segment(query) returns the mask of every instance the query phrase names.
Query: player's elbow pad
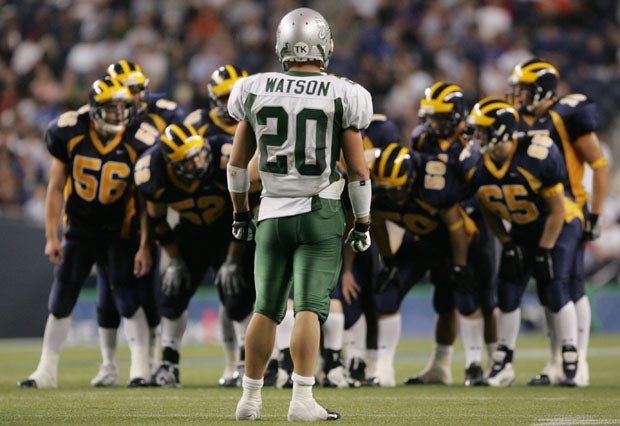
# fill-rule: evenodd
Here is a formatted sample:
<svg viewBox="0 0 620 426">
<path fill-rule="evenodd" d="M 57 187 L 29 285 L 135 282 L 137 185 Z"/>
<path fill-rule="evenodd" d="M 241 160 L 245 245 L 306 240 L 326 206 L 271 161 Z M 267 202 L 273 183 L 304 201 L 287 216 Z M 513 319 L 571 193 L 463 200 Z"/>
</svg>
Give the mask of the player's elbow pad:
<svg viewBox="0 0 620 426">
<path fill-rule="evenodd" d="M 352 208 L 356 219 L 369 216 L 370 212 L 371 201 L 372 193 L 370 180 L 366 180 L 364 181 L 353 181 L 348 184 L 348 190 Z"/>
</svg>

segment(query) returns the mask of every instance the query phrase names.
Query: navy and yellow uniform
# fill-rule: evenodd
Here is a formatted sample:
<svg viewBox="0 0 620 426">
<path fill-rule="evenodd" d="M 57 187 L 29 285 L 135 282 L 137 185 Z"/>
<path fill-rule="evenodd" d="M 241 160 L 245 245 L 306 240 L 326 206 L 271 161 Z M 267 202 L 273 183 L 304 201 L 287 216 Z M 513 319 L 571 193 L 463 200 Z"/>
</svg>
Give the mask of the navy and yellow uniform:
<svg viewBox="0 0 620 426">
<path fill-rule="evenodd" d="M 211 148 L 214 174 L 210 177 L 188 183 L 178 177 L 167 160 L 160 144 L 155 145 L 142 155 L 136 167 L 135 178 L 140 193 L 149 201 L 165 204 L 179 213 L 179 222 L 173 230 L 175 239 L 179 246 L 181 257 L 186 264 L 191 276 L 191 288 L 182 288 L 177 296 L 162 296 L 161 305 L 161 315 L 170 318 L 176 318 L 187 309 L 190 300 L 198 287 L 203 281 L 209 266 L 217 270 L 226 258 L 228 244 L 232 238 L 229 225 L 232 208 L 226 182 L 226 167 L 228 160 L 228 154 L 232 141 L 229 136 L 217 135 L 207 140 Z M 226 298 L 221 295 L 228 314 L 231 319 L 238 321 L 246 317 L 252 310 L 254 299 L 254 286 L 250 285 L 242 294 Z M 247 250 L 243 260 L 247 283 L 253 283 L 253 250 Z"/>
<path fill-rule="evenodd" d="M 568 292 L 568 285 L 576 258 L 577 247 L 581 238 L 581 211 L 563 185 L 567 177 L 567 173 L 561 153 L 557 147 L 549 138 L 538 136 L 515 139 L 513 148 L 506 162 L 501 166 L 496 165 L 488 154 L 482 156 L 476 149 L 464 162 L 470 184 L 475 190 L 480 203 L 491 213 L 511 224 L 510 235 L 514 242 L 521 248 L 523 255 L 523 275 L 519 278 L 508 281 L 500 278 L 498 286 L 498 305 L 502 312 L 512 312 L 520 306 L 522 296 L 533 270 L 534 257 L 549 211 L 545 203 L 546 197 L 565 192 L 565 223 L 555 245 L 551 251 L 554 279 L 549 283 L 537 283 L 538 293 L 541 303 L 553 312 L 558 312 L 570 299 Z"/>
<path fill-rule="evenodd" d="M 149 95 L 144 100 L 139 114 L 133 117 L 126 131 L 126 135 L 133 135 L 136 144 L 145 148 L 142 152 L 154 144 L 168 124 L 179 124 L 183 122 L 184 112 L 176 102 L 160 97 Z M 150 328 L 158 325 L 160 321 L 160 315 L 157 300 L 157 294 L 159 286 L 158 267 L 159 252 L 154 244 L 152 250 L 154 268 L 150 273 L 140 278 L 143 285 L 142 303 Z M 104 328 L 118 328 L 120 324 L 120 317 L 115 308 L 109 289 L 102 280 L 97 279 L 97 305 L 99 325 Z"/>
<path fill-rule="evenodd" d="M 93 265 L 97 264 L 99 278 L 111 289 L 117 307 L 123 316 L 131 316 L 139 306 L 139 299 L 135 294 L 137 287 L 132 285 L 135 279 L 133 275 L 133 258 L 138 246 L 138 221 L 132 172 L 138 157 L 148 146 L 135 140 L 125 131 L 120 132 L 105 145 L 92 127 L 88 105 L 79 110 L 66 112 L 50 124 L 45 137 L 47 146 L 54 159 L 63 163 L 69 177 L 65 186 L 64 248 L 64 262 L 56 268 L 49 303 L 50 312 L 57 317 L 64 317 L 70 314 L 77 300 L 79 292 Z"/>
<path fill-rule="evenodd" d="M 496 279 L 496 260 L 495 237 L 485 223 L 474 195 L 464 178 L 461 182 L 461 196 L 460 203 L 464 210 L 475 223 L 476 229 L 468 248 L 468 262 L 476 279 L 477 285 L 475 294 L 469 293 L 459 294 L 457 298 L 457 307 L 462 315 L 471 315 L 479 306 L 484 316 L 490 315 L 496 305 L 495 295 Z M 464 176 L 459 159 L 464 149 L 468 146 L 468 142 L 462 133 L 457 135 L 453 142 L 441 138 L 431 131 L 428 125 L 419 125 L 413 130 L 411 140 L 411 148 L 421 152 L 434 155 L 449 167 L 455 169 L 456 175 L 460 177 Z"/>
<path fill-rule="evenodd" d="M 370 249 L 360 253 L 355 253 L 351 272 L 361 289 L 360 296 L 349 305 L 345 301 L 342 292 L 342 273 L 339 279 L 337 285 L 330 297 L 334 299 L 338 299 L 342 302 L 345 319 L 345 329 L 349 329 L 363 315 L 375 317 L 375 312 L 372 288 L 373 281 L 380 268 L 379 253 L 376 244 L 371 243 Z M 395 123 L 387 118 L 384 114 L 373 114 L 372 120 L 369 126 L 362 131 L 365 152 L 371 151 L 373 155 L 376 148 L 384 148 L 392 143 L 400 143 L 400 132 Z M 345 206 L 350 212 L 350 202 L 346 188 L 342 196 Z M 373 320 L 367 319 L 367 326 L 372 327 Z"/>
<path fill-rule="evenodd" d="M 565 187 L 573 196 L 579 207 L 583 209 L 584 217 L 588 215 L 587 208 L 588 194 L 584 187 L 583 182 L 585 163 L 577 154 L 573 145 L 579 138 L 591 132 L 596 131 L 597 123 L 595 106 L 584 94 L 570 94 L 555 101 L 551 107 L 541 115 L 537 117 L 530 115 L 525 105 L 519 109 L 521 119 L 518 127 L 519 131 L 530 136 L 539 135 L 550 137 L 561 151 L 568 173 L 567 178 L 564 183 Z M 585 241 L 578 247 L 577 260 L 574 265 L 573 278 L 570 283 L 571 299 L 576 302 L 584 296 L 585 292 L 584 263 Z"/>
<path fill-rule="evenodd" d="M 380 218 L 392 221 L 406 230 L 400 247 L 393 257 L 393 264 L 398 267 L 398 279 L 392 281 L 384 288 L 375 292 L 375 301 L 378 314 L 388 314 L 396 312 L 408 291 L 430 271 L 430 281 L 434 284 L 433 307 L 438 314 L 448 313 L 455 309 L 454 295 L 451 275 L 452 267 L 452 255 L 449 231 L 441 217 L 440 211 L 454 206 L 460 200 L 460 185 L 446 164 L 434 157 L 411 150 L 411 154 L 415 167 L 415 179 L 409 195 L 404 203 L 398 203 L 384 193 L 377 191 L 373 194 L 372 208 L 373 220 Z M 473 223 L 462 213 L 466 228 L 471 230 Z"/>
<path fill-rule="evenodd" d="M 233 138 L 238 123 L 229 124 L 222 120 L 217 114 L 215 109 L 197 109 L 188 114 L 183 123 L 192 125 L 205 139 L 218 134 L 226 134 Z"/>
</svg>

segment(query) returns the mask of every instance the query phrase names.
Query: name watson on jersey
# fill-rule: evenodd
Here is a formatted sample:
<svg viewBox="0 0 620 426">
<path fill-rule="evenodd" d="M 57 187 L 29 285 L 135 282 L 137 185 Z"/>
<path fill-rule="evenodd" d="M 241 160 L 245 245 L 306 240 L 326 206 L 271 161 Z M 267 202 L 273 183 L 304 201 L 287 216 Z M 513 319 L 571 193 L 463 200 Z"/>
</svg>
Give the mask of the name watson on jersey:
<svg viewBox="0 0 620 426">
<path fill-rule="evenodd" d="M 268 78 L 265 87 L 266 92 L 287 93 L 327 96 L 328 91 L 331 83 L 329 82 L 303 79 L 295 80 L 290 79 Z"/>
</svg>

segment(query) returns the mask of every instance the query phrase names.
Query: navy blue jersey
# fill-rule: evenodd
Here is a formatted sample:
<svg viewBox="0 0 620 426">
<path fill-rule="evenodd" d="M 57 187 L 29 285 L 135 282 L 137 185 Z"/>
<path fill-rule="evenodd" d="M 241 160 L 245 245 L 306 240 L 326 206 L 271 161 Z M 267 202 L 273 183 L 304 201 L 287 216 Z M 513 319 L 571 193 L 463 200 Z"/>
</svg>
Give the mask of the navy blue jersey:
<svg viewBox="0 0 620 426">
<path fill-rule="evenodd" d="M 369 126 L 362 131 L 364 147 L 365 151 L 372 148 L 383 148 L 392 143 L 396 143 L 400 144 L 400 133 L 398 128 L 395 123 L 382 114 L 374 114 Z"/>
<path fill-rule="evenodd" d="M 181 223 L 189 224 L 202 228 L 209 228 L 223 226 L 228 231 L 232 214 L 232 205 L 227 188 L 226 175 L 227 156 L 222 154 L 222 147 L 230 142 L 230 137 L 211 137 L 208 142 L 211 146 L 213 175 L 195 181 L 190 184 L 179 179 L 166 159 L 159 143 L 152 147 L 141 156 L 136 166 L 135 177 L 139 192 L 149 201 L 164 203 L 179 212 Z"/>
<path fill-rule="evenodd" d="M 428 125 L 420 125 L 413 129 L 410 144 L 410 148 L 417 151 L 435 156 L 448 165 L 448 167 L 453 168 L 456 176 L 463 177 L 464 175 L 459 159 L 464 149 L 468 146 L 468 142 L 460 134 L 451 144 L 449 140 L 439 138 Z M 461 189 L 461 201 L 464 206 L 476 206 L 472 192 L 466 181 L 462 178 Z"/>
<path fill-rule="evenodd" d="M 133 167 L 139 156 L 149 146 L 131 137 L 126 128 L 106 143 L 99 138 L 92 125 L 87 105 L 76 111 L 68 111 L 50 123 L 45 136 L 46 144 L 51 155 L 65 165 L 69 177 L 65 190 L 65 232 L 68 236 L 91 237 L 110 237 L 120 233 L 123 238 L 129 238 L 131 233 L 136 230 L 136 209 L 134 197 L 135 191 L 132 176 Z"/>
<path fill-rule="evenodd" d="M 534 117 L 528 114 L 526 109 L 522 107 L 519 112 L 521 117 L 518 130 L 531 136 L 538 134 L 550 137 L 562 152 L 566 166 L 569 171 L 565 185 L 575 198 L 579 206 L 583 206 L 587 202 L 588 196 L 583 185 L 584 161 L 577 156 L 573 144 L 581 137 L 591 132 L 595 132 L 597 126 L 596 107 L 584 94 L 571 94 L 561 98 L 554 103 L 551 108 L 539 117 Z"/>
<path fill-rule="evenodd" d="M 410 195 L 404 203 L 400 204 L 381 192 L 376 192 L 373 196 L 372 211 L 394 222 L 419 237 L 430 238 L 448 242 L 449 238 L 448 231 L 440 215 L 440 210 L 449 208 L 459 201 L 460 195 L 460 184 L 448 168 L 445 163 L 433 156 L 425 155 L 415 151 L 411 151 L 415 165 L 416 178 Z"/>
<path fill-rule="evenodd" d="M 551 139 L 540 135 L 532 137 L 526 136 L 515 140 L 513 148 L 506 161 L 501 165 L 495 164 L 489 154 L 481 156 L 478 150 L 473 150 L 469 156 L 462 155 L 464 167 L 468 169 L 469 180 L 481 203 L 490 212 L 512 224 L 511 234 L 520 233 L 539 236 L 542 232 L 549 212 L 544 199 L 559 192 L 566 193 L 563 184 L 566 179 L 567 171 L 560 151 Z M 565 194 L 566 222 L 580 216 L 580 212 L 569 194 Z"/>
<path fill-rule="evenodd" d="M 157 141 L 160 135 L 169 124 L 182 124 L 184 114 L 181 108 L 174 102 L 164 98 L 157 98 L 149 97 L 145 111 L 141 114 L 133 118 L 128 127 L 128 132 L 134 135 L 134 138 L 146 145 L 151 146 Z"/>
<path fill-rule="evenodd" d="M 214 109 L 209 110 L 207 109 L 198 109 L 193 111 L 185 118 L 184 122 L 193 126 L 198 132 L 201 135 L 205 138 L 220 134 L 228 135 L 232 137 L 235 133 L 237 127 L 237 123 L 229 124 L 224 123 L 216 114 Z"/>
</svg>

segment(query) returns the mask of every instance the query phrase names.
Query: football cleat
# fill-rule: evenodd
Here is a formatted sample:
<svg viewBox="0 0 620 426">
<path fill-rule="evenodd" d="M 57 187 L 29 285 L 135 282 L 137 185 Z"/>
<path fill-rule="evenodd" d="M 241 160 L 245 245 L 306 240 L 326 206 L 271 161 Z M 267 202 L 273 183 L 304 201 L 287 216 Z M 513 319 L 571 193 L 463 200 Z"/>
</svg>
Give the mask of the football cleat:
<svg viewBox="0 0 620 426">
<path fill-rule="evenodd" d="M 356 388 L 361 386 L 361 382 L 350 377 L 344 367 L 341 364 L 340 366 L 333 368 L 327 372 L 323 381 L 323 386 L 333 388 Z"/>
<path fill-rule="evenodd" d="M 504 387 L 511 386 L 515 380 L 515 373 L 511 362 L 506 362 L 507 352 L 502 350 L 498 350 L 493 353 L 493 364 L 491 368 L 491 372 L 485 383 L 490 386 L 495 387 Z"/>
<path fill-rule="evenodd" d="M 236 369 L 231 376 L 227 377 L 223 377 L 219 379 L 219 385 L 223 387 L 242 387 L 242 381 L 244 373 L 244 363 L 238 364 Z"/>
<path fill-rule="evenodd" d="M 264 384 L 262 385 L 268 387 L 275 386 L 277 380 L 278 370 L 278 361 L 275 359 L 270 359 L 263 377 Z"/>
<path fill-rule="evenodd" d="M 484 386 L 483 371 L 479 363 L 473 362 L 466 368 L 465 373 L 465 380 L 464 385 L 467 387 L 480 386 Z"/>
<path fill-rule="evenodd" d="M 422 385 L 431 384 L 452 385 L 452 375 L 449 363 L 448 364 L 437 362 L 433 362 L 425 368 L 418 376 L 414 376 L 407 379 L 403 382 L 407 385 Z"/>
<path fill-rule="evenodd" d="M 578 368 L 578 359 L 579 359 L 577 350 L 574 346 L 570 345 L 564 345 L 562 348 L 562 369 L 564 373 L 565 377 L 560 383 L 561 386 L 572 387 L 576 387 L 575 379 Z"/>
<path fill-rule="evenodd" d="M 379 358 L 377 365 L 376 373 L 376 377 L 380 387 L 396 387 L 395 372 L 391 360 Z"/>
<path fill-rule="evenodd" d="M 552 384 L 550 377 L 546 374 L 542 373 L 537 375 L 529 381 L 528 381 L 527 385 L 530 386 L 551 386 Z"/>
<path fill-rule="evenodd" d="M 528 386 L 550 386 L 559 385 L 562 380 L 564 379 L 564 375 L 560 366 L 553 362 L 549 361 L 540 374 L 537 375 L 528 382 Z"/>
<path fill-rule="evenodd" d="M 19 388 L 34 388 L 34 389 L 38 388 L 37 383 L 34 379 L 28 379 L 17 382 L 17 386 Z"/>
<path fill-rule="evenodd" d="M 578 366 L 576 375 L 574 381 L 578 387 L 585 387 L 589 386 L 589 366 L 587 362 L 584 358 L 580 358 Z"/>
<path fill-rule="evenodd" d="M 349 376 L 352 380 L 357 381 L 363 386 L 380 386 L 378 379 L 375 377 L 366 377 L 367 364 L 362 358 L 356 357 L 350 360 L 349 367 Z"/>
<path fill-rule="evenodd" d="M 242 396 L 237 405 L 235 415 L 236 420 L 260 420 L 261 418 L 262 402 L 249 399 Z"/>
<path fill-rule="evenodd" d="M 136 377 L 137 378 L 130 379 L 128 383 L 127 384 L 127 388 L 136 388 L 147 387 L 150 385 L 149 384 L 146 380 L 142 378 Z"/>
<path fill-rule="evenodd" d="M 150 386 L 161 387 L 180 387 L 181 385 L 179 377 L 179 371 L 178 364 L 173 364 L 168 361 L 164 361 L 159 367 L 153 375 L 151 376 L 149 384 Z"/>
<path fill-rule="evenodd" d="M 21 381 L 17 383 L 17 388 L 32 388 L 36 389 L 51 388 L 57 388 L 57 381 L 55 377 L 49 374 L 41 373 L 37 370 L 26 379 Z"/>
<path fill-rule="evenodd" d="M 340 414 L 331 411 L 321 406 L 312 398 L 311 399 L 299 400 L 292 400 L 290 403 L 287 417 L 289 421 L 314 421 L 337 420 L 341 418 Z"/>
<path fill-rule="evenodd" d="M 118 366 L 115 364 L 101 364 L 99 370 L 98 374 L 91 380 L 91 385 L 97 387 L 111 387 L 120 385 L 120 375 Z"/>
</svg>

